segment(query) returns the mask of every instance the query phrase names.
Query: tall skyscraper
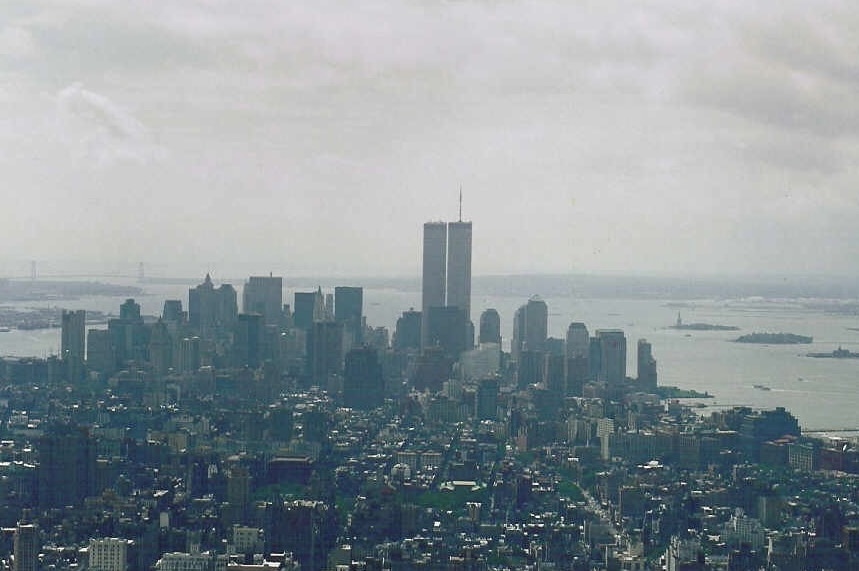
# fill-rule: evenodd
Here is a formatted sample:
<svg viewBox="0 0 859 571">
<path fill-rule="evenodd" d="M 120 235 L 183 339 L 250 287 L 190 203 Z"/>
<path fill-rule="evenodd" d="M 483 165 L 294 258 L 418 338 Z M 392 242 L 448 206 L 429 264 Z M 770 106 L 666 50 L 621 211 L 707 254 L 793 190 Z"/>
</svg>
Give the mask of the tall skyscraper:
<svg viewBox="0 0 859 571">
<path fill-rule="evenodd" d="M 548 334 L 548 311 L 547 304 L 541 298 L 534 296 L 524 305 L 519 307 L 514 315 L 514 327 L 512 345 L 513 358 L 518 361 L 521 351 L 535 351 L 540 352 L 544 350 Z"/>
<path fill-rule="evenodd" d="M 207 274 L 203 283 L 189 290 L 188 316 L 190 325 L 197 330 L 204 339 L 209 339 L 224 334 L 230 334 L 237 319 L 238 312 L 236 291 L 230 284 L 223 284 L 215 289 L 209 273 Z"/>
<path fill-rule="evenodd" d="M 655 391 L 657 387 L 657 371 L 656 367 L 657 363 L 652 354 L 652 345 L 645 339 L 639 339 L 637 349 L 637 381 L 642 390 L 646 390 Z"/>
<path fill-rule="evenodd" d="M 447 268 L 446 264 L 447 246 L 447 224 L 443 222 L 428 222 L 424 224 L 423 245 L 422 281 L 422 312 L 421 345 L 422 349 L 429 346 L 428 325 L 428 317 L 430 307 L 442 307 L 446 305 L 446 276 Z"/>
<path fill-rule="evenodd" d="M 263 316 L 264 325 L 276 325 L 280 324 L 283 303 L 282 299 L 283 277 L 269 276 L 250 276 L 244 286 L 242 296 L 242 307 L 244 313 L 257 313 Z"/>
<path fill-rule="evenodd" d="M 472 241 L 472 223 L 460 221 L 448 223 L 447 287 L 446 298 L 446 305 L 456 307 L 464 312 L 466 320 L 470 320 L 471 298 L 471 263 Z"/>
<path fill-rule="evenodd" d="M 13 560 L 12 571 L 35 571 L 40 568 L 38 556 L 39 551 L 38 536 L 38 531 L 35 525 L 24 523 L 19 523 L 15 529 L 13 541 Z"/>
<path fill-rule="evenodd" d="M 334 296 L 334 317 L 336 321 L 344 324 L 347 335 L 351 335 L 353 344 L 357 345 L 363 342 L 363 287 L 336 286 Z"/>
<path fill-rule="evenodd" d="M 86 314 L 84 310 L 69 311 L 63 310 L 61 320 L 61 349 L 62 359 L 64 363 L 67 380 L 75 382 L 80 381 L 84 375 L 85 349 L 85 328 Z"/>
<path fill-rule="evenodd" d="M 429 333 L 430 315 L 432 308 L 457 308 L 462 314 L 462 321 L 465 325 L 462 332 L 463 344 L 466 348 L 473 343 L 473 328 L 470 315 L 471 303 L 471 269 L 472 223 L 460 220 L 452 223 L 438 222 L 424 223 L 422 281 L 422 314 L 421 345 L 423 349 L 431 344 Z"/>
<path fill-rule="evenodd" d="M 626 379 L 626 370 L 627 348 L 626 339 L 623 331 L 618 329 L 596 330 L 596 337 L 599 343 L 600 353 L 600 367 L 597 380 L 605 382 L 608 386 L 615 386 L 620 384 Z"/>
<path fill-rule="evenodd" d="M 565 353 L 568 358 L 575 357 L 587 356 L 589 351 L 590 339 L 589 333 L 585 324 L 580 322 L 572 322 L 568 327 L 566 336 Z"/>
</svg>

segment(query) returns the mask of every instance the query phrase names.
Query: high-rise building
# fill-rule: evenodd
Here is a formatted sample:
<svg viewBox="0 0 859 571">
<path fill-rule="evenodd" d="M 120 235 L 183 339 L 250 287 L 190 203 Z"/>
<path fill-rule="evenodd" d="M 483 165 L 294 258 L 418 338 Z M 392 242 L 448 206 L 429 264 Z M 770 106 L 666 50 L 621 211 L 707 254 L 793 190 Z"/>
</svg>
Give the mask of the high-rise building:
<svg viewBox="0 0 859 571">
<path fill-rule="evenodd" d="M 623 331 L 618 329 L 596 330 L 596 337 L 599 342 L 600 354 L 600 368 L 597 379 L 612 387 L 623 383 L 626 377 L 626 370 L 627 348 L 626 339 Z"/>
<path fill-rule="evenodd" d="M 446 263 L 447 247 L 447 225 L 443 222 L 428 222 L 424 224 L 422 274 L 422 312 L 423 320 L 422 324 L 421 345 L 422 349 L 430 345 L 428 334 L 428 321 L 426 317 L 431 307 L 442 307 L 446 305 L 446 277 L 447 267 Z"/>
<path fill-rule="evenodd" d="M 317 304 L 316 295 L 318 294 L 315 291 L 311 292 L 295 292 L 293 308 L 294 312 L 294 326 L 305 331 L 309 331 L 314 321 L 314 311 Z"/>
<path fill-rule="evenodd" d="M 189 290 L 189 298 L 188 315 L 190 325 L 196 329 L 205 340 L 231 333 L 237 319 L 238 312 L 236 291 L 230 284 L 223 284 L 215 289 L 209 273 L 207 274 L 203 283 Z"/>
<path fill-rule="evenodd" d="M 334 317 L 337 322 L 343 323 L 347 336 L 351 336 L 352 343 L 357 345 L 363 342 L 363 287 L 341 286 L 336 286 L 334 296 Z"/>
<path fill-rule="evenodd" d="M 497 310 L 491 308 L 486 310 L 481 314 L 479 322 L 478 344 L 489 343 L 494 343 L 501 344 L 501 331 L 500 316 Z"/>
<path fill-rule="evenodd" d="M 13 571 L 35 571 L 40 568 L 38 556 L 39 551 L 38 538 L 38 531 L 35 525 L 24 523 L 19 523 L 15 529 L 13 541 Z"/>
<path fill-rule="evenodd" d="M 252 369 L 258 368 L 262 361 L 264 338 L 264 332 L 263 315 L 256 313 L 243 313 L 238 315 L 238 319 L 235 330 L 233 346 L 233 365 L 237 367 L 248 367 Z"/>
<path fill-rule="evenodd" d="M 242 311 L 247 314 L 254 313 L 262 315 L 265 325 L 278 325 L 281 320 L 283 301 L 283 277 L 268 276 L 251 276 L 244 285 L 242 296 Z"/>
<path fill-rule="evenodd" d="M 421 349 L 425 349 L 432 344 L 429 334 L 430 322 L 429 315 L 433 308 L 456 308 L 462 315 L 462 333 L 455 336 L 464 339 L 464 348 L 469 348 L 473 343 L 473 326 L 470 319 L 471 299 L 471 270 L 472 224 L 461 220 L 456 222 L 428 222 L 424 224 L 423 248 Z"/>
<path fill-rule="evenodd" d="M 89 329 L 87 336 L 87 370 L 95 372 L 105 377 L 112 375 L 115 370 L 116 366 L 116 358 L 111 333 L 109 330 L 101 329 Z"/>
<path fill-rule="evenodd" d="M 308 368 L 311 384 L 328 389 L 331 381 L 342 373 L 343 361 L 343 325 L 332 321 L 315 321 L 310 329 L 307 342 L 307 354 Z"/>
<path fill-rule="evenodd" d="M 382 405 L 384 400 L 384 384 L 382 370 L 377 351 L 367 346 L 354 348 L 346 354 L 344 370 L 343 395 L 343 404 L 347 407 L 360 410 L 368 410 Z"/>
<path fill-rule="evenodd" d="M 586 324 L 579 322 L 571 322 L 567 329 L 565 345 L 565 361 L 566 395 L 571 396 L 581 396 L 585 383 L 590 379 L 590 352 L 591 340 Z"/>
<path fill-rule="evenodd" d="M 63 310 L 62 314 L 61 343 L 61 354 L 65 369 L 67 381 L 75 382 L 80 381 L 84 375 L 85 351 L 85 330 L 86 314 L 84 310 L 69 311 Z"/>
<path fill-rule="evenodd" d="M 37 484 L 39 505 L 43 508 L 58 508 L 77 505 L 95 492 L 96 480 L 96 442 L 85 428 L 64 424 L 59 424 L 51 427 L 38 439 L 38 448 L 39 464 L 37 470 Z"/>
<path fill-rule="evenodd" d="M 652 345 L 645 339 L 639 339 L 637 347 L 637 382 L 642 390 L 655 391 L 657 387 L 657 374 L 656 361 L 652 355 Z"/>
<path fill-rule="evenodd" d="M 398 318 L 393 340 L 393 346 L 395 350 L 402 351 L 413 349 L 420 349 L 421 339 L 422 313 L 411 308 L 409 311 L 403 312 L 400 318 Z"/>
<path fill-rule="evenodd" d="M 533 296 L 525 305 L 519 307 L 514 315 L 514 326 L 512 346 L 513 359 L 519 361 L 519 354 L 523 351 L 543 351 L 548 337 L 548 312 L 547 303 L 537 296 Z"/>
<path fill-rule="evenodd" d="M 447 279 L 446 288 L 446 305 L 456 307 L 465 313 L 466 320 L 470 321 L 471 299 L 471 276 L 472 234 L 472 223 L 460 221 L 448 223 Z"/>
<path fill-rule="evenodd" d="M 590 338 L 588 330 L 585 324 L 580 322 L 571 322 L 568 327 L 566 335 L 565 353 L 568 358 L 575 357 L 587 356 L 589 352 Z"/>
</svg>

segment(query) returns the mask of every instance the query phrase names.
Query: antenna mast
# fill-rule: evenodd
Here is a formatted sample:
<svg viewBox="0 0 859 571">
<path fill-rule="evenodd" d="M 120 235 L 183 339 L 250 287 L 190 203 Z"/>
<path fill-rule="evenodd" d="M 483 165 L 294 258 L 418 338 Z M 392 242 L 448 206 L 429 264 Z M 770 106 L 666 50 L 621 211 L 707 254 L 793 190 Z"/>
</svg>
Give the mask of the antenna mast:
<svg viewBox="0 0 859 571">
<path fill-rule="evenodd" d="M 462 187 L 460 184 L 459 201 L 459 222 L 462 222 Z"/>
</svg>

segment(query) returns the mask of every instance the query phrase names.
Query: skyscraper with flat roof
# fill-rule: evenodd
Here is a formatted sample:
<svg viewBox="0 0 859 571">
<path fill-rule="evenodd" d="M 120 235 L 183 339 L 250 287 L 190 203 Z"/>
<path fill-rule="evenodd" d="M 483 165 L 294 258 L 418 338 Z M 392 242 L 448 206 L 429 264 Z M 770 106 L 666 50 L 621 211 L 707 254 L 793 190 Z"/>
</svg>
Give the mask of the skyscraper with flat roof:
<svg viewBox="0 0 859 571">
<path fill-rule="evenodd" d="M 433 308 L 455 308 L 462 313 L 462 321 L 465 325 L 461 334 L 465 347 L 473 344 L 473 328 L 470 315 L 471 303 L 471 271 L 472 223 L 460 220 L 452 223 L 438 222 L 428 222 L 424 224 L 422 279 L 422 313 L 421 346 L 424 350 L 430 343 L 428 316 Z"/>
<path fill-rule="evenodd" d="M 257 313 L 263 316 L 264 325 L 276 325 L 280 323 L 283 303 L 283 277 L 268 276 L 250 276 L 244 286 L 242 294 L 242 306 L 244 314 Z"/>
<path fill-rule="evenodd" d="M 470 320 L 471 296 L 471 263 L 472 241 L 472 223 L 460 221 L 448 223 L 447 287 L 446 298 L 446 305 L 457 307 L 464 312 L 466 320 Z"/>
<path fill-rule="evenodd" d="M 343 323 L 347 334 L 355 345 L 362 343 L 363 339 L 363 288 L 350 286 L 336 286 L 334 296 L 334 319 L 338 322 Z"/>
<path fill-rule="evenodd" d="M 84 374 L 85 350 L 85 328 L 86 314 L 84 310 L 69 311 L 63 310 L 62 314 L 61 335 L 61 352 L 68 381 L 80 381 Z"/>
<path fill-rule="evenodd" d="M 422 276 L 422 311 L 423 319 L 421 331 L 421 345 L 422 349 L 428 346 L 429 342 L 427 316 L 431 307 L 442 307 L 446 305 L 446 285 L 447 267 L 446 263 L 447 249 L 447 224 L 443 222 L 428 222 L 424 224 L 423 245 Z"/>
<path fill-rule="evenodd" d="M 599 343 L 600 357 L 600 366 L 597 380 L 605 382 L 608 386 L 616 386 L 622 383 L 626 377 L 627 344 L 624 332 L 618 329 L 601 329 L 594 332 Z"/>
</svg>

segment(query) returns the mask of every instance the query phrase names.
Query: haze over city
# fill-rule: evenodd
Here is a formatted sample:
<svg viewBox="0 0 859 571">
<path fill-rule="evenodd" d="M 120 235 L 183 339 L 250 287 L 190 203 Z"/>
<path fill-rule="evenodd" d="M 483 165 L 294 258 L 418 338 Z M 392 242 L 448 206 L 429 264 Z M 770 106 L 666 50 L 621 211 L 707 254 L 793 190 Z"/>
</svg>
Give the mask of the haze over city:
<svg viewBox="0 0 859 571">
<path fill-rule="evenodd" d="M 167 1 L 156 3 L 33 0 L 0 4 L 0 99 L 6 111 L 0 125 L 0 156 L 11 213 L 0 227 L 4 247 L 0 275 L 28 274 L 31 259 L 42 264 L 134 268 L 141 260 L 154 273 L 246 275 L 252 272 L 418 275 L 423 221 L 457 219 L 459 188 L 463 193 L 463 218 L 475 221 L 474 274 L 545 272 L 852 274 L 857 252 L 857 101 L 855 97 L 858 5 L 847 2 L 690 3 L 673 1 L 637 5 L 615 2 L 364 2 L 360 7 L 325 1 L 312 3 Z"/>
</svg>

